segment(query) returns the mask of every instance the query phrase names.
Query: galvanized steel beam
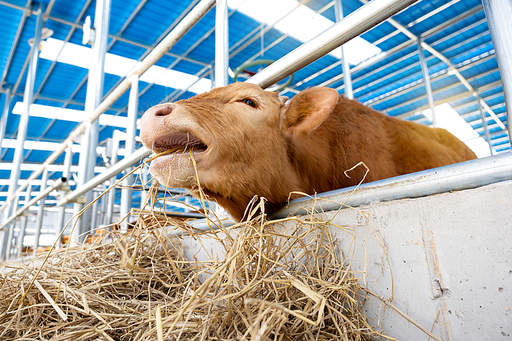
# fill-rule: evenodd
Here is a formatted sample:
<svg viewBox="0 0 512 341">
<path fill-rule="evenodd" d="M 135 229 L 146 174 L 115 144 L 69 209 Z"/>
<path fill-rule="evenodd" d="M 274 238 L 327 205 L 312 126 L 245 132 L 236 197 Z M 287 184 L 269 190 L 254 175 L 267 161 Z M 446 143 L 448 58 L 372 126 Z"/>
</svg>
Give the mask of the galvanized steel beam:
<svg viewBox="0 0 512 341">
<path fill-rule="evenodd" d="M 215 30 L 215 87 L 222 87 L 228 85 L 229 50 L 228 20 L 228 9 L 227 0 L 217 0 L 216 3 Z"/>
<path fill-rule="evenodd" d="M 20 167 L 22 163 L 24 155 L 24 145 L 26 138 L 31 104 L 33 103 L 33 95 L 39 52 L 39 46 L 41 39 L 41 33 L 43 26 L 43 8 L 40 4 L 36 21 L 34 43 L 30 53 L 30 57 L 29 68 L 26 81 L 23 105 L 23 112 L 19 120 L 17 139 L 17 145 L 13 158 L 8 197 L 12 199 L 7 201 L 7 209 L 4 214 L 5 219 L 13 212 L 11 200 L 16 197 L 16 191 L 18 186 L 18 182 L 20 178 Z M 1 255 L 2 259 L 6 259 L 11 247 L 13 234 L 13 226 L 8 227 L 8 232 L 4 236 Z"/>
<path fill-rule="evenodd" d="M 435 128 L 437 126 L 437 122 L 435 110 L 435 104 L 433 96 L 429 73 L 422 46 L 421 45 L 422 40 L 418 37 L 418 53 L 421 67 L 428 101 L 432 116 L 432 124 Z"/>
<path fill-rule="evenodd" d="M 42 197 L 39 202 L 36 223 L 35 238 L 33 248 L 34 256 L 37 252 L 37 250 L 39 246 L 39 240 L 41 233 L 42 226 L 44 217 L 45 203 L 45 201 L 46 197 Z M 40 191 L 42 192 L 48 187 L 47 185 L 49 173 L 47 168 L 43 173 L 42 179 L 42 183 L 40 187 Z"/>
<path fill-rule="evenodd" d="M 100 104 L 103 94 L 104 66 L 107 49 L 111 4 L 111 0 L 98 0 L 96 3 L 96 8 L 94 24 L 95 34 L 92 51 L 92 60 L 88 75 L 87 89 L 85 107 L 85 112 L 88 117 L 93 117 L 96 109 Z M 81 137 L 81 145 L 82 147 L 79 160 L 78 180 L 77 182 L 79 187 L 94 177 L 94 168 L 96 164 L 99 123 L 98 121 L 89 119 L 90 124 L 86 125 L 84 134 Z M 81 217 L 77 217 L 77 226 L 74 230 L 73 240 L 83 241 L 84 236 L 91 228 L 91 211 L 86 211 Z M 82 210 L 83 203 L 75 203 L 75 214 Z M 86 202 L 91 202 L 94 194 L 90 192 L 86 194 Z"/>
<path fill-rule="evenodd" d="M 135 150 L 136 125 L 138 116 L 139 90 L 139 79 L 137 75 L 133 75 L 131 78 L 131 88 L 129 96 L 128 117 L 128 126 L 126 130 L 125 155 L 131 155 Z M 121 231 L 126 232 L 128 228 L 129 213 L 132 205 L 132 189 L 130 188 L 134 183 L 134 176 L 129 174 L 123 181 L 123 187 L 121 191 L 121 208 L 120 217 L 122 218 L 128 216 L 127 218 L 121 226 Z M 125 170 L 128 174 L 131 170 L 131 166 Z"/>
<path fill-rule="evenodd" d="M 21 256 L 23 249 L 24 244 L 23 243 L 26 232 L 27 222 L 27 215 L 23 214 L 20 219 L 20 229 L 18 237 L 16 242 L 17 248 L 20 252 L 19 256 Z M 29 185 L 25 193 L 25 195 L 24 206 L 28 204 L 31 200 L 32 187 L 33 186 Z"/>
<path fill-rule="evenodd" d="M 9 87 L 4 94 L 5 99 L 4 100 L 4 105 L 1 118 L 0 119 L 0 154 L 2 149 L 1 145 L 3 140 L 5 136 L 6 125 L 9 112 L 9 108 L 11 103 L 12 98 L 11 95 L 11 91 Z"/>
<path fill-rule="evenodd" d="M 352 81 L 350 67 L 345 51 L 343 44 L 340 48 L 341 54 L 342 68 L 344 83 L 344 93 L 347 98 L 352 99 L 354 98 L 354 95 L 352 85 Z M 343 19 L 344 13 L 343 15 L 342 0 L 335 0 L 335 13 L 336 21 L 338 22 Z"/>
<path fill-rule="evenodd" d="M 495 49 L 503 85 L 507 110 L 507 117 L 509 137 L 512 143 L 512 20 L 512 2 L 509 0 L 483 0 L 484 9 L 487 17 L 492 39 Z"/>
<path fill-rule="evenodd" d="M 65 227 L 65 215 L 66 205 L 64 205 L 59 207 L 56 226 L 56 238 L 60 238 L 56 245 L 57 250 L 59 248 L 62 242 L 62 232 Z M 69 181 L 71 174 L 72 157 L 73 158 L 72 144 L 69 144 L 66 150 L 63 173 L 62 172 L 62 177 Z M 69 190 L 66 188 L 59 191 L 59 197 L 64 197 Z"/>
<path fill-rule="evenodd" d="M 265 88 L 285 78 L 291 74 L 318 59 L 349 40 L 358 36 L 374 26 L 416 2 L 416 0 L 375 0 L 357 10 L 313 39 L 297 48 L 249 79 L 248 82 L 253 83 Z"/>
<path fill-rule="evenodd" d="M 272 215 L 272 219 L 283 218 L 291 214 L 296 215 L 309 214 L 307 207 L 311 208 L 314 202 L 315 211 L 319 212 L 336 210 L 346 207 L 353 207 L 370 204 L 372 202 L 396 200 L 406 198 L 416 198 L 436 194 L 479 187 L 498 182 L 512 179 L 512 153 L 505 153 L 491 157 L 463 162 L 456 164 L 395 177 L 361 185 L 323 193 L 316 195 L 312 198 L 306 197 L 291 201 L 286 208 Z"/>
</svg>

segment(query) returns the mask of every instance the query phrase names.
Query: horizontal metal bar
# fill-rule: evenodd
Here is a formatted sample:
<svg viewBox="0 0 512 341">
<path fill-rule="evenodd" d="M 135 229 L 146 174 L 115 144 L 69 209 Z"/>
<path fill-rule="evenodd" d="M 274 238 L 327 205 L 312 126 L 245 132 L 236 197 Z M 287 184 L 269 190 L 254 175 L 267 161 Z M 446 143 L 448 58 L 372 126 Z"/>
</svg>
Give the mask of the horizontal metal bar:
<svg viewBox="0 0 512 341">
<path fill-rule="evenodd" d="M 456 164 L 405 175 L 361 185 L 359 188 L 351 187 L 319 194 L 313 199 L 306 197 L 293 200 L 287 207 L 271 216 L 272 219 L 284 218 L 290 215 L 301 215 L 308 214 L 313 205 L 317 212 L 337 210 L 347 206 L 353 207 L 369 204 L 375 202 L 380 202 L 410 198 L 416 198 L 436 194 L 479 187 L 498 182 L 512 179 L 512 153 L 508 152 L 496 156 L 468 161 Z"/>
<path fill-rule="evenodd" d="M 358 36 L 374 26 L 416 2 L 418 0 L 375 0 L 360 8 L 314 38 L 294 50 L 252 77 L 247 82 L 253 83 L 266 88 L 279 81 L 325 55 L 346 42 Z"/>
<path fill-rule="evenodd" d="M 135 152 L 129 156 L 118 162 L 109 168 L 104 172 L 96 176 L 87 182 L 83 185 L 71 192 L 58 202 L 56 206 L 62 206 L 68 203 L 75 202 L 77 198 L 91 190 L 98 185 L 102 183 L 123 171 L 123 170 L 136 164 L 148 156 L 153 152 L 145 147 L 142 147 Z"/>
<path fill-rule="evenodd" d="M 37 196 L 35 197 L 18 210 L 12 215 L 4 221 L 0 227 L 0 231 L 6 231 L 5 227 L 30 207 L 37 203 L 40 200 L 44 198 L 50 194 L 54 190 L 58 189 L 67 182 L 68 179 L 64 178 L 59 178 L 61 179 L 56 180 L 52 185 L 48 187 Z"/>
</svg>

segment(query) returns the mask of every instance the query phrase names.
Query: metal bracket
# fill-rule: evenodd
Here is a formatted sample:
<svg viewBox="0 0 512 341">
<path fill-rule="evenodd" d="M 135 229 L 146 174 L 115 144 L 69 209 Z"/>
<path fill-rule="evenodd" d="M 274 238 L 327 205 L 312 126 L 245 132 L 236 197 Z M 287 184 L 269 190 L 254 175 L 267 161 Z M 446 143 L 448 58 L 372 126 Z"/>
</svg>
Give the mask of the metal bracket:
<svg viewBox="0 0 512 341">
<path fill-rule="evenodd" d="M 83 33 L 82 44 L 85 45 L 90 44 L 90 45 L 94 44 L 95 38 L 95 29 L 91 27 L 91 20 L 90 16 L 87 16 L 83 25 Z"/>
</svg>

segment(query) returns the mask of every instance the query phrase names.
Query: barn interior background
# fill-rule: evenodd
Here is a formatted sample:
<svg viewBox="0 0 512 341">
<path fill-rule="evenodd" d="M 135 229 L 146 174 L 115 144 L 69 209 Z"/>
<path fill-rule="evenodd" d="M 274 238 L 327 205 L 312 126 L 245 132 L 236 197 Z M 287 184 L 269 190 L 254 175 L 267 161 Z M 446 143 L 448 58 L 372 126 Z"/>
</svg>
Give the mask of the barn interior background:
<svg viewBox="0 0 512 341">
<path fill-rule="evenodd" d="M 183 99 L 208 90 L 215 85 L 214 63 L 229 63 L 228 80 L 217 79 L 217 84 L 232 82 L 236 72 L 239 80 L 248 78 L 270 62 L 260 65 L 259 60 L 278 60 L 333 25 L 339 17 L 351 15 L 369 1 L 362 0 L 342 0 L 342 11 L 336 11 L 337 0 L 227 0 L 229 53 L 216 58 L 215 0 L 203 5 L 203 1 L 112 0 L 42 1 L 0 0 L 0 20 L 2 27 L 0 38 L 0 106 L 3 110 L 0 123 L 0 194 L 4 259 L 17 253 L 11 242 L 19 248 L 50 245 L 73 211 L 82 207 L 123 175 L 119 170 L 150 154 L 135 139 L 137 121 L 146 109 L 158 103 Z M 329 86 L 373 108 L 404 119 L 447 128 L 464 141 L 482 158 L 511 150 L 502 81 L 485 12 L 481 0 L 425 0 L 413 2 L 411 6 L 345 44 L 345 65 L 339 48 L 297 71 L 281 92 L 289 97 L 310 86 Z M 83 220 L 82 233 L 92 226 L 110 223 L 133 207 L 141 207 L 141 191 L 125 189 L 104 197 L 88 211 L 90 216 Z M 137 79 L 130 76 L 168 35 L 180 29 L 186 33 Z M 176 189 L 177 201 L 166 201 L 165 210 L 186 217 L 198 217 L 193 208 L 200 209 L 199 202 Z M 183 28 L 180 22 L 202 4 L 205 13 L 193 27 Z M 31 201 L 26 212 L 10 220 L 14 211 Z M 93 51 L 90 41 L 104 41 L 104 48 Z M 100 116 L 96 127 L 86 119 L 92 115 Z M 90 128 L 93 132 L 88 139 L 78 133 Z M 145 173 L 135 177 L 136 185 L 149 176 Z M 93 110 L 103 101 L 103 110 Z M 120 87 L 127 91 L 118 96 Z M 238 73 L 240 67 L 248 69 Z"/>
</svg>

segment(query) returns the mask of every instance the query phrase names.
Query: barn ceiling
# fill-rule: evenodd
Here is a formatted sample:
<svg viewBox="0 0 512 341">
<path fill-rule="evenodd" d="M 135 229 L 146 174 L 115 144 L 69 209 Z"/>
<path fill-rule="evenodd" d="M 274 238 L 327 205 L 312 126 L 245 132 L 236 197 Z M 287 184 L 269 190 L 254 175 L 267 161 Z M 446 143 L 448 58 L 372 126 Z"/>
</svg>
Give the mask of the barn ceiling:
<svg viewBox="0 0 512 341">
<path fill-rule="evenodd" d="M 481 0 L 422 0 L 362 35 L 368 46 L 349 44 L 346 48 L 352 55 L 351 71 L 355 96 L 357 100 L 389 115 L 426 124 L 432 124 L 418 53 L 417 38 L 421 39 L 429 46 L 425 51 L 439 123 L 461 131 L 462 138 L 482 155 L 490 154 L 477 101 L 472 91 L 462 83 L 457 73 L 464 78 L 483 100 L 487 110 L 485 116 L 493 155 L 510 150 L 502 82 Z M 90 46 L 82 44 L 83 34 L 82 26 L 88 16 L 94 22 L 95 0 L 48 0 L 42 1 L 0 0 L 0 20 L 2 27 L 0 38 L 0 92 L 11 90 L 14 96 L 9 105 L 6 132 L 0 156 L 0 202 L 5 201 L 10 175 L 27 71 L 30 46 L 28 42 L 34 35 L 36 19 L 33 11 L 41 6 L 45 12 L 44 27 L 54 31 L 42 46 L 35 82 L 34 108 L 29 121 L 24 162 L 20 179 L 25 179 L 45 160 L 79 123 L 84 116 Z M 253 1 L 229 1 L 229 33 L 230 55 L 229 64 L 231 71 L 252 60 L 265 59 L 277 60 L 314 35 L 318 28 L 335 21 L 334 0 L 301 1 L 302 6 L 274 25 L 276 20 L 296 7 L 297 0 Z M 137 62 L 143 59 L 199 0 L 112 0 L 109 30 L 110 35 L 103 95 L 109 94 Z M 214 40 L 215 9 L 213 9 L 141 78 L 139 106 L 140 116 L 147 109 L 156 104 L 190 97 L 211 87 L 212 64 L 214 60 Z M 320 85 L 335 88 L 341 95 L 345 91 L 339 54 L 334 53 L 325 56 L 294 74 L 292 83 L 281 92 L 289 98 L 302 89 Z M 100 118 L 99 149 L 100 154 L 115 129 L 124 131 L 128 97 L 127 92 Z M 345 17 L 362 6 L 368 1 L 342 0 Z M 100 156 L 97 160 L 97 173 L 103 170 L 108 159 Z M 61 177 L 61 167 L 56 166 L 51 169 L 50 179 Z M 257 72 L 261 66 L 252 66 L 248 71 Z M 78 153 L 74 155 L 73 165 L 78 165 Z M 62 155 L 55 164 L 61 164 L 65 161 Z M 1 109 L 7 96 L 1 95 Z M 318 21 L 304 23 L 313 17 Z M 433 49 L 441 55 L 432 55 Z"/>
</svg>

